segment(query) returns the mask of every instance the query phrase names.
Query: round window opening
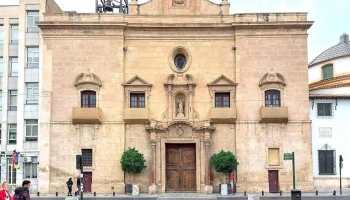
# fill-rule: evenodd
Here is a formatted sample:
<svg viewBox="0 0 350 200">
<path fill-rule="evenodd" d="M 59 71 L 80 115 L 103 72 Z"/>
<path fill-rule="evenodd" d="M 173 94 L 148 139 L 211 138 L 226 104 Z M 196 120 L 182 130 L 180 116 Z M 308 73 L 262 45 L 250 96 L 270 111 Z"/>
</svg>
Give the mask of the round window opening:
<svg viewBox="0 0 350 200">
<path fill-rule="evenodd" d="M 185 68 L 186 64 L 186 58 L 184 54 L 177 54 L 174 59 L 174 63 L 175 65 L 178 70 L 183 70 Z"/>
</svg>

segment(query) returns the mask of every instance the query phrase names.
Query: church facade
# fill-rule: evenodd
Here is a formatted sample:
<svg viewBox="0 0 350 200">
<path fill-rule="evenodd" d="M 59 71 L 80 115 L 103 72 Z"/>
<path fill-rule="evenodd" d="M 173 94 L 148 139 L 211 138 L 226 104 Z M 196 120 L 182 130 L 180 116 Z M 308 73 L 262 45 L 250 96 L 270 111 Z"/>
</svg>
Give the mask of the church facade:
<svg viewBox="0 0 350 200">
<path fill-rule="evenodd" d="M 306 13 L 229 14 L 229 3 L 225 0 L 218 5 L 206 0 L 152 0 L 144 4 L 139 4 L 134 0 L 130 4 L 130 14 L 90 14 L 65 12 L 45 13 L 39 24 L 43 37 L 40 109 L 40 155 L 39 192 L 44 193 L 65 192 L 65 183 L 69 177 L 76 177 L 80 174 L 75 168 L 75 155 L 82 154 L 84 161 L 84 190 L 88 192 L 107 193 L 124 193 L 125 186 L 130 180 L 130 176 L 121 170 L 120 160 L 122 153 L 130 147 L 134 147 L 145 155 L 147 168 L 134 177 L 134 183 L 140 186 L 140 191 L 149 193 L 184 192 L 213 193 L 219 191 L 219 184 L 224 182 L 222 174 L 215 172 L 210 163 L 210 157 L 221 150 L 233 152 L 239 162 L 235 180 L 238 192 L 268 192 L 289 191 L 292 187 L 292 162 L 283 160 L 283 153 L 296 152 L 296 186 L 304 191 L 313 191 L 311 148 L 311 136 L 308 103 L 307 31 L 311 26 Z"/>
</svg>

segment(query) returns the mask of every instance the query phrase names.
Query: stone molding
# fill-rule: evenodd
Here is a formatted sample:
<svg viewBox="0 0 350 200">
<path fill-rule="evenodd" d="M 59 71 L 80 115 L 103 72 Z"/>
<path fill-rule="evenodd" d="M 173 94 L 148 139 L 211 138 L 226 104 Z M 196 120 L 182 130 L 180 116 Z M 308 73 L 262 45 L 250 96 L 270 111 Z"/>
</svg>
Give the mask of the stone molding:
<svg viewBox="0 0 350 200">
<path fill-rule="evenodd" d="M 100 78 L 95 74 L 90 72 L 89 68 L 86 73 L 80 73 L 75 79 L 73 83 L 74 86 L 79 90 L 90 90 L 99 91 L 100 87 L 102 87 L 102 82 Z"/>
</svg>

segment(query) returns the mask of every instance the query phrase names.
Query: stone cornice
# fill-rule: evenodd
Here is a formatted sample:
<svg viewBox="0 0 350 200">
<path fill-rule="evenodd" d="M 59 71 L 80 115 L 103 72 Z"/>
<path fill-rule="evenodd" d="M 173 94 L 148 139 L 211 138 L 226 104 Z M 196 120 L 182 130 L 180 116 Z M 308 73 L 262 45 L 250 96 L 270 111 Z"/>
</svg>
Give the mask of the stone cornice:
<svg viewBox="0 0 350 200">
<path fill-rule="evenodd" d="M 41 22 L 37 22 L 38 27 L 40 27 L 40 29 L 81 29 L 82 27 L 85 29 L 91 28 L 104 29 L 117 29 L 115 28 L 123 29 L 127 26 L 127 22 L 97 22 L 99 21 L 93 22 L 69 21 L 43 21 Z"/>
<path fill-rule="evenodd" d="M 309 84 L 309 90 L 311 91 L 321 89 L 334 88 L 341 87 L 345 87 L 350 86 L 350 74 L 347 74 L 343 75 L 335 77 L 328 79 L 322 80 Z"/>
<path fill-rule="evenodd" d="M 312 26 L 314 22 L 312 21 L 285 21 L 277 22 L 279 21 L 275 22 L 232 22 L 231 25 L 235 28 L 243 28 L 241 29 L 248 28 L 279 28 L 283 27 L 288 28 L 303 28 L 308 29 Z"/>
</svg>

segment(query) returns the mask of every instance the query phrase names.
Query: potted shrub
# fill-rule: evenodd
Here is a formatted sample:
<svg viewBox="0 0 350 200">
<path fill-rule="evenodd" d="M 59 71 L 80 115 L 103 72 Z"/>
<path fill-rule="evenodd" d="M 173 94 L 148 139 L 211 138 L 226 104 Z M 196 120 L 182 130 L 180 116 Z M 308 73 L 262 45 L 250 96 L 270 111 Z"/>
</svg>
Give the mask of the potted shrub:
<svg viewBox="0 0 350 200">
<path fill-rule="evenodd" d="M 120 161 L 122 168 L 123 171 L 131 174 L 131 179 L 128 184 L 126 184 L 125 188 L 125 192 L 127 193 L 131 193 L 135 196 L 139 194 L 139 190 L 138 186 L 133 184 L 133 178 L 134 174 L 139 173 L 148 166 L 145 165 L 146 160 L 144 159 L 144 155 L 134 148 L 130 148 L 124 152 Z"/>
<path fill-rule="evenodd" d="M 224 181 L 221 185 L 220 183 L 221 190 L 221 194 L 223 195 L 227 195 L 228 190 L 227 186 L 227 182 L 226 175 L 233 172 L 233 170 L 235 170 L 238 164 L 238 162 L 236 158 L 231 151 L 226 152 L 222 150 L 219 153 L 212 155 L 211 159 L 211 163 L 216 171 L 220 173 L 223 173 L 223 179 Z"/>
</svg>

